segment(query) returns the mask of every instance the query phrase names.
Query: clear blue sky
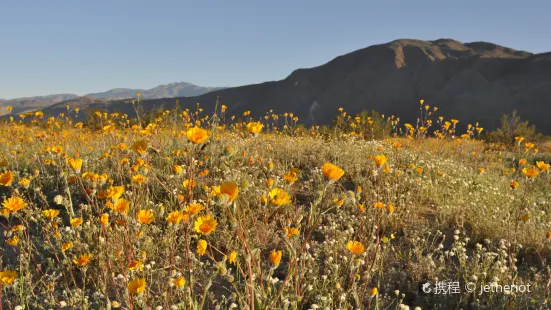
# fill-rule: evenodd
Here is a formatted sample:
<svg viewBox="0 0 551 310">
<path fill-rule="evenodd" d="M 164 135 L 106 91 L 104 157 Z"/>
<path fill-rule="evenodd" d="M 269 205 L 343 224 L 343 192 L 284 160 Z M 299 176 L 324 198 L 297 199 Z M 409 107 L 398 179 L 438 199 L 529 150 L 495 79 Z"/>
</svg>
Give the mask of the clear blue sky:
<svg viewBox="0 0 551 310">
<path fill-rule="evenodd" d="M 513 48 L 533 52 L 551 51 L 551 0 L 505 0 L 371 1 L 277 0 L 223 1 L 101 0 L 1 0 L 0 5 L 0 98 L 9 98 L 60 93 L 86 94 L 117 87 L 148 88 L 175 81 L 187 81 L 203 86 L 234 86 L 284 78 L 295 69 L 320 65 L 338 56 L 373 44 L 384 43 L 400 38 L 414 38 L 428 40 L 451 38 L 465 42 L 488 41 Z"/>
</svg>

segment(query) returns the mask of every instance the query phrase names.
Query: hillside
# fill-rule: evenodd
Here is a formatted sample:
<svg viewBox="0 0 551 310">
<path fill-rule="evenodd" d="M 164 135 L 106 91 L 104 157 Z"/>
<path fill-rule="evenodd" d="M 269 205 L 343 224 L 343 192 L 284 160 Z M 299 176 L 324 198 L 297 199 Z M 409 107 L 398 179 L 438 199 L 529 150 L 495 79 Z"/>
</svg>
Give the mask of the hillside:
<svg viewBox="0 0 551 310">
<path fill-rule="evenodd" d="M 116 100 L 134 98 L 137 93 L 140 93 L 142 98 L 147 99 L 167 98 L 176 97 L 189 97 L 201 95 L 211 91 L 223 89 L 219 87 L 203 87 L 184 82 L 178 82 L 174 83 L 170 83 L 165 85 L 160 85 L 151 89 L 140 89 L 118 88 L 112 89 L 105 92 L 87 94 L 86 96 L 91 97 L 108 100 Z"/>
<path fill-rule="evenodd" d="M 0 99 L 0 116 L 7 113 L 5 107 L 9 106 L 13 106 L 13 113 L 20 113 L 49 107 L 58 103 L 63 103 L 67 101 L 72 101 L 76 100 L 81 103 L 96 103 L 96 101 L 86 99 L 82 100 L 77 100 L 80 98 L 91 98 L 102 99 L 98 102 L 104 103 L 104 99 L 108 101 L 135 98 L 136 94 L 140 93 L 142 98 L 147 99 L 167 98 L 176 97 L 188 97 L 201 95 L 211 91 L 223 89 L 219 87 L 203 87 L 184 82 L 177 82 L 159 86 L 149 89 L 116 88 L 103 92 L 93 93 L 87 94 L 82 97 L 74 94 L 61 94 L 42 96 L 19 98 L 7 100 L 5 99 Z M 58 107 L 65 107 L 64 103 Z"/>
<path fill-rule="evenodd" d="M 260 117 L 271 108 L 278 112 L 293 111 L 305 124 L 326 124 L 332 121 L 335 110 L 342 107 L 350 113 L 373 109 L 381 113 L 401 115 L 403 121 L 415 122 L 419 110 L 418 101 L 423 98 L 430 104 L 440 107 L 440 115 L 457 118 L 463 124 L 479 122 L 487 129 L 496 128 L 501 115 L 517 109 L 522 118 L 530 120 L 544 133 L 551 134 L 548 110 L 551 103 L 551 61 L 549 53 L 536 55 L 485 42 L 462 43 L 448 38 L 432 41 L 408 40 L 403 39 L 384 44 L 371 46 L 336 58 L 321 66 L 296 70 L 283 80 L 218 90 L 197 97 L 147 100 L 143 101 L 146 109 L 162 106 L 170 109 L 178 99 L 182 107 L 194 107 L 198 101 L 206 111 L 211 111 L 218 96 L 221 103 L 227 105 L 229 114 L 239 114 L 249 109 L 255 117 Z M 110 109 L 133 113 L 128 101 L 112 102 Z"/>
</svg>

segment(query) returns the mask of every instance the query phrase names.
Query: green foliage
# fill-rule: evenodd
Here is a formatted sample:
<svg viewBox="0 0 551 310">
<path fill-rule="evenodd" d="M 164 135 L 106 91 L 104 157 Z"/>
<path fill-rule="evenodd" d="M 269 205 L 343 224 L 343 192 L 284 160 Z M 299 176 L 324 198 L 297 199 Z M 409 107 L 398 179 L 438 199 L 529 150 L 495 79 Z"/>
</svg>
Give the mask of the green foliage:
<svg viewBox="0 0 551 310">
<path fill-rule="evenodd" d="M 489 133 L 486 138 L 490 142 L 495 142 L 507 144 L 512 145 L 515 141 L 515 137 L 520 136 L 525 138 L 531 141 L 541 141 L 544 137 L 539 133 L 537 133 L 535 125 L 530 125 L 528 121 L 522 121 L 516 110 L 509 115 L 505 113 L 501 118 L 500 127 L 494 131 Z"/>
</svg>

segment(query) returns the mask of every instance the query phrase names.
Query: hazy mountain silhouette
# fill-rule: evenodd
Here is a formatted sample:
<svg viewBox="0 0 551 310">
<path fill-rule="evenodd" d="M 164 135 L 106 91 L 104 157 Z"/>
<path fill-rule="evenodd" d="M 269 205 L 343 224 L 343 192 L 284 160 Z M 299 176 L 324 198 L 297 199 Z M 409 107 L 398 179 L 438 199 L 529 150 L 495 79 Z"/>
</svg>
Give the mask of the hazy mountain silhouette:
<svg viewBox="0 0 551 310">
<path fill-rule="evenodd" d="M 99 103 L 103 100 L 117 100 L 135 98 L 137 93 L 141 93 L 141 98 L 146 99 L 198 96 L 214 90 L 223 89 L 220 87 L 203 87 L 184 82 L 177 82 L 164 85 L 160 85 L 151 89 L 140 89 L 118 88 L 113 89 L 103 92 L 93 93 L 87 94 L 82 97 L 101 99 L 100 101 L 87 100 L 87 99 L 81 101 L 85 103 Z M 19 113 L 33 110 L 42 109 L 57 103 L 69 101 L 78 101 L 80 96 L 73 94 L 58 94 L 54 95 L 19 98 L 8 100 L 4 99 L 0 99 L 0 115 L 6 114 L 5 106 L 13 106 L 13 113 Z"/>
</svg>

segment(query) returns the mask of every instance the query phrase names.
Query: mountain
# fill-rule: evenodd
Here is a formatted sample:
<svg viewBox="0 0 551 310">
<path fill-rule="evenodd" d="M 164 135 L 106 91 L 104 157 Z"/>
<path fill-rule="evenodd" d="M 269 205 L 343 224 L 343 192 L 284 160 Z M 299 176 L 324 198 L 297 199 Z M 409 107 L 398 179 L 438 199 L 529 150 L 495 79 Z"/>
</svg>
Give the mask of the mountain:
<svg viewBox="0 0 551 310">
<path fill-rule="evenodd" d="M 45 108 L 58 103 L 69 101 L 85 103 L 85 104 L 102 103 L 106 100 L 117 100 L 135 98 L 136 94 L 140 93 L 142 99 L 151 99 L 177 97 L 188 97 L 201 95 L 211 91 L 224 89 L 219 87 L 202 87 L 189 83 L 181 82 L 177 82 L 164 85 L 160 85 L 151 89 L 139 89 L 117 88 L 109 90 L 105 92 L 93 93 L 88 94 L 82 97 L 101 99 L 103 100 L 95 101 L 86 99 L 79 101 L 80 96 L 73 94 L 62 94 L 43 96 L 20 98 L 8 100 L 0 99 L 0 115 L 6 114 L 6 106 L 13 106 L 13 114 Z"/>
<path fill-rule="evenodd" d="M 13 114 L 18 113 L 26 111 L 33 110 L 42 109 L 56 103 L 62 102 L 79 98 L 79 96 L 74 94 L 57 94 L 53 95 L 31 97 L 27 97 L 7 100 L 5 99 L 0 99 L 0 115 L 6 112 L 5 107 L 9 106 L 13 106 Z"/>
<path fill-rule="evenodd" d="M 403 39 L 361 49 L 336 58 L 323 65 L 313 68 L 296 70 L 283 80 L 217 90 L 197 97 L 143 100 L 144 109 L 163 107 L 170 110 L 178 99 L 180 106 L 192 108 L 199 102 L 204 110 L 210 113 L 217 101 L 228 106 L 227 114 L 239 115 L 244 111 L 250 110 L 252 115 L 259 119 L 272 108 L 275 113 L 294 112 L 306 125 L 330 123 L 339 107 L 343 107 L 350 115 L 365 110 L 374 110 L 387 115 L 394 114 L 400 116 L 402 121 L 415 123 L 419 110 L 419 99 L 424 98 L 426 104 L 439 107 L 439 116 L 459 119 L 462 125 L 479 121 L 482 127 L 491 130 L 499 125 L 500 116 L 516 109 L 521 117 L 528 120 L 544 133 L 551 134 L 551 125 L 549 110 L 551 106 L 551 53 L 533 54 L 485 42 L 462 43 L 451 39 L 441 39 L 433 41 Z M 133 110 L 128 100 L 109 103 L 108 108 L 113 111 L 119 111 L 133 115 Z M 54 114 L 63 111 L 53 107 L 48 112 Z"/>
<path fill-rule="evenodd" d="M 154 88 L 146 90 L 144 89 L 139 89 L 117 88 L 109 90 L 105 92 L 87 94 L 86 96 L 102 99 L 111 100 L 117 100 L 135 98 L 137 93 L 141 93 L 141 98 L 146 99 L 168 98 L 175 97 L 189 97 L 198 96 L 215 90 L 224 89 L 220 87 L 203 87 L 184 82 L 177 82 L 164 85 L 160 85 Z"/>
</svg>

